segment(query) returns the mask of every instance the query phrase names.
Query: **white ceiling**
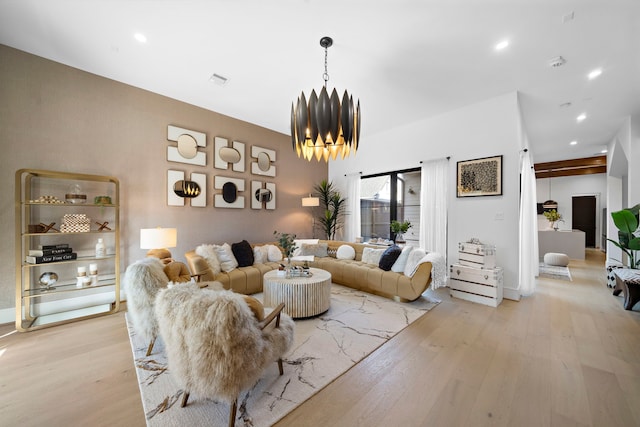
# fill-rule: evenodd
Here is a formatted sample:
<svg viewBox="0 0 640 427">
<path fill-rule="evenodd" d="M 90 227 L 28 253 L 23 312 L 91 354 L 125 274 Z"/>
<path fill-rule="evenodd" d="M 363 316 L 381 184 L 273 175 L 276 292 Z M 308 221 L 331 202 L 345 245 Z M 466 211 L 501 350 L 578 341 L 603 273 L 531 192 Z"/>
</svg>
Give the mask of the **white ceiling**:
<svg viewBox="0 0 640 427">
<path fill-rule="evenodd" d="M 301 92 L 321 89 L 325 54 L 318 41 L 327 34 L 335 40 L 328 57 L 329 88 L 346 89 L 362 102 L 362 145 L 368 135 L 514 91 L 520 92 L 523 116 L 535 162 L 594 156 L 611 140 L 627 115 L 640 113 L 640 1 L 632 0 L 270 0 L 0 0 L 0 43 L 77 68 L 288 134 L 291 103 Z M 563 67 L 551 68 L 547 62 L 560 54 L 568 61 Z M 229 78 L 223 87 L 208 80 L 213 73 Z M 492 47 L 505 37 L 511 44 L 499 53 Z M 601 67 L 604 73 L 593 81 L 587 79 L 588 72 Z M 142 32 L 149 40 L 143 45 L 133 38 L 135 32 Z M 579 124 L 575 118 L 584 111 L 588 118 Z M 563 16 L 574 12 L 574 19 L 563 24 Z M 568 146 L 571 140 L 578 140 L 577 146 Z M 559 107 L 569 101 L 571 107 Z"/>
</svg>

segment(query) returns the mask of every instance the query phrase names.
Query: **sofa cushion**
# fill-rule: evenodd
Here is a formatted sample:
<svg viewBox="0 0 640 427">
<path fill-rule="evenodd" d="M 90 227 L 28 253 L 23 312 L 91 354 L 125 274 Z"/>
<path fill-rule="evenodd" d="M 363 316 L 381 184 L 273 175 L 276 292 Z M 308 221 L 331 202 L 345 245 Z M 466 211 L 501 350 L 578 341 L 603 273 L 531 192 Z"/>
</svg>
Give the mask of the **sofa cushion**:
<svg viewBox="0 0 640 427">
<path fill-rule="evenodd" d="M 319 239 L 294 239 L 294 243 L 296 247 L 296 248 L 292 254 L 292 257 L 301 255 L 302 245 L 305 244 L 317 244 L 319 243 Z"/>
<path fill-rule="evenodd" d="M 214 274 L 219 274 L 221 271 L 221 266 L 218 258 L 215 246 L 217 245 L 206 244 L 202 244 L 195 249 L 196 254 L 200 256 L 205 259 L 211 270 Z"/>
<path fill-rule="evenodd" d="M 254 260 L 254 264 L 262 264 L 267 262 L 268 260 L 268 247 L 265 245 L 261 246 L 256 246 L 253 248 Z"/>
<path fill-rule="evenodd" d="M 228 243 L 223 243 L 225 244 L 219 246 L 215 246 L 216 251 L 221 268 L 225 272 L 229 272 L 235 269 L 239 265 L 233 254 L 231 247 Z"/>
<path fill-rule="evenodd" d="M 267 247 L 268 261 L 271 262 L 277 262 L 282 260 L 283 256 L 281 251 L 277 246 L 273 245 L 266 245 Z"/>
<path fill-rule="evenodd" d="M 356 255 L 355 250 L 352 246 L 348 245 L 342 245 L 337 249 L 336 256 L 337 259 L 354 260 Z"/>
<path fill-rule="evenodd" d="M 239 267 L 244 267 L 248 266 L 253 265 L 254 261 L 254 255 L 253 250 L 251 246 L 248 241 L 244 240 L 233 244 L 231 246 L 233 254 L 237 261 Z"/>
<path fill-rule="evenodd" d="M 320 243 L 314 244 L 302 243 L 300 252 L 298 256 L 308 256 L 323 257 L 327 257 L 328 255 L 327 251 L 328 247 L 328 243 Z"/>
<path fill-rule="evenodd" d="M 376 249 L 368 247 L 365 247 L 363 251 L 362 258 L 362 262 L 369 264 L 372 264 L 378 266 L 380 259 L 382 255 L 386 249 Z"/>
<path fill-rule="evenodd" d="M 380 259 L 379 264 L 379 268 L 385 271 L 389 271 L 402 252 L 402 249 L 396 245 L 392 245 L 384 251 Z"/>
<path fill-rule="evenodd" d="M 408 277 L 412 277 L 415 273 L 418 267 L 421 260 L 425 257 L 426 253 L 421 249 L 417 248 L 412 250 L 408 258 L 404 271 L 404 275 Z"/>
<path fill-rule="evenodd" d="M 404 273 L 404 271 L 409 255 L 414 248 L 413 246 L 408 246 L 408 245 L 401 249 L 403 250 L 400 255 L 391 268 L 391 271 L 399 273 Z"/>
</svg>

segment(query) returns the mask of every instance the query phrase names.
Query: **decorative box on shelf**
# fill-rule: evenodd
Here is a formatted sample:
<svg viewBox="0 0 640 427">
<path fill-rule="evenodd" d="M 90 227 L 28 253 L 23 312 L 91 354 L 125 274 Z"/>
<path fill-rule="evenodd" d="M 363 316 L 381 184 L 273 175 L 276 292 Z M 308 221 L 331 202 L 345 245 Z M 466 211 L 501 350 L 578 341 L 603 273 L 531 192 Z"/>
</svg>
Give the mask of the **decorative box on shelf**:
<svg viewBox="0 0 640 427">
<path fill-rule="evenodd" d="M 502 268 L 498 267 L 491 269 L 470 267 L 459 264 L 453 264 L 450 268 L 450 295 L 454 297 L 494 307 L 496 307 L 502 302 L 503 296 L 503 272 Z"/>
<path fill-rule="evenodd" d="M 464 266 L 487 269 L 494 269 L 496 266 L 496 251 L 495 246 L 480 243 L 460 242 L 459 245 L 459 254 L 458 252 L 459 264 Z"/>
</svg>

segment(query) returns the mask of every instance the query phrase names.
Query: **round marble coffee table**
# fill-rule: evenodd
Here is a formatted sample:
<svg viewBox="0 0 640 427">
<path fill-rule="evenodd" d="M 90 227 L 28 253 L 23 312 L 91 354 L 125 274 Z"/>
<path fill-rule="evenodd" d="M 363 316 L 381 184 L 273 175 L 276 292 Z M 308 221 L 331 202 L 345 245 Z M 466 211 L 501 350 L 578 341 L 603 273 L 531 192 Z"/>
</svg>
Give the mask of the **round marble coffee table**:
<svg viewBox="0 0 640 427">
<path fill-rule="evenodd" d="M 314 316 L 322 313 L 328 310 L 330 306 L 331 273 L 321 269 L 311 268 L 312 277 L 297 277 L 287 278 L 283 276 L 278 276 L 278 270 L 273 270 L 265 274 L 263 278 L 264 304 L 267 307 L 274 307 L 281 303 L 285 304 L 284 311 L 293 318 L 301 318 Z"/>
</svg>

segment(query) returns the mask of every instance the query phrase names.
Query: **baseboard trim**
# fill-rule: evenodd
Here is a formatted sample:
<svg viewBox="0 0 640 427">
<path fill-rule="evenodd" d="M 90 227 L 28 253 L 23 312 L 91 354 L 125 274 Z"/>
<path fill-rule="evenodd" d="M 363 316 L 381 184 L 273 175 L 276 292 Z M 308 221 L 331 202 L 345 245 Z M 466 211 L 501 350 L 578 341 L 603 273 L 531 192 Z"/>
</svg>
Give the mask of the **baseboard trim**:
<svg viewBox="0 0 640 427">
<path fill-rule="evenodd" d="M 510 288 L 503 288 L 503 298 L 515 301 L 520 301 L 521 297 L 519 290 Z"/>
</svg>

